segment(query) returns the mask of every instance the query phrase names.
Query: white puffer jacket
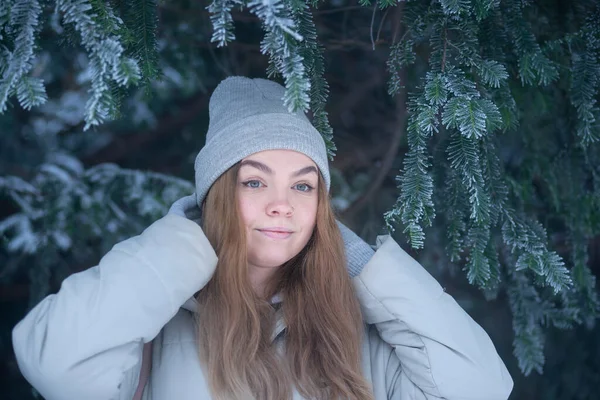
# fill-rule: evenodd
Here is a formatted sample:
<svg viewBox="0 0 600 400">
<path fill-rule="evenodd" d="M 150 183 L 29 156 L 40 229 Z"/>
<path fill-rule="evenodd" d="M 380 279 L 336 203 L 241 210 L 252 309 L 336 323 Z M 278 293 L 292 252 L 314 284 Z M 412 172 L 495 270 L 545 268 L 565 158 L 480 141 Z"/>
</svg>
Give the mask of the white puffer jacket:
<svg viewBox="0 0 600 400">
<path fill-rule="evenodd" d="M 99 265 L 66 278 L 58 294 L 47 296 L 13 329 L 13 342 L 19 366 L 26 379 L 48 400 L 131 400 L 138 385 L 141 366 L 143 344 L 153 340 L 151 375 L 143 395 L 144 400 L 195 400 L 211 398 L 198 356 L 192 315 L 195 305 L 192 295 L 210 280 L 217 262 L 216 254 L 198 224 L 179 215 L 169 214 L 147 228 L 142 234 L 119 243 L 103 257 Z M 378 249 L 359 275 L 353 279 L 365 322 L 362 365 L 364 375 L 372 385 L 376 399 L 505 400 L 513 388 L 513 381 L 485 331 L 442 289 L 436 280 L 389 237 L 378 239 Z M 273 341 L 285 341 L 285 323 L 279 318 Z"/>
</svg>

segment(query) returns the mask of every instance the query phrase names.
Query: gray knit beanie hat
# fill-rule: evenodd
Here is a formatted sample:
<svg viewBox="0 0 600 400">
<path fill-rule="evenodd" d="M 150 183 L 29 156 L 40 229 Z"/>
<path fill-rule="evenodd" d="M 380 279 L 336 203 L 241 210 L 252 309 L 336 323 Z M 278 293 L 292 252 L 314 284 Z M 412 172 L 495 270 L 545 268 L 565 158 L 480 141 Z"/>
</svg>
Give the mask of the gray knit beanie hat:
<svg viewBox="0 0 600 400">
<path fill-rule="evenodd" d="M 196 204 L 200 207 L 213 183 L 228 169 L 249 155 L 266 150 L 284 149 L 297 151 L 311 158 L 318 167 L 328 189 L 330 185 L 330 176 L 325 142 L 320 134 L 312 125 L 302 111 L 290 113 L 283 103 L 285 88 L 274 81 L 262 79 L 251 79 L 243 77 L 229 77 L 221 82 L 214 91 L 209 102 L 209 125 L 205 145 L 196 157 L 195 166 Z"/>
</svg>

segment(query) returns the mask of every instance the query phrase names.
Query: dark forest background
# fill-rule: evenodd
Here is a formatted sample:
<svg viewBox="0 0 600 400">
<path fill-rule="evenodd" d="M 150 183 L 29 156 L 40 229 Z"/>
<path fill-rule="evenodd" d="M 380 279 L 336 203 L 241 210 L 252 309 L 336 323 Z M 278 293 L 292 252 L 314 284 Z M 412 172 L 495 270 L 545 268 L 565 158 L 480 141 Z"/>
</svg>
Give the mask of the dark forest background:
<svg viewBox="0 0 600 400">
<path fill-rule="evenodd" d="M 32 400 L 36 395 L 20 374 L 11 347 L 11 329 L 35 303 L 58 290 L 64 277 L 92 266 L 116 243 L 137 233 L 165 213 L 172 201 L 193 191 L 193 159 L 205 141 L 210 92 L 226 76 L 272 77 L 286 85 L 288 106 L 307 110 L 327 140 L 332 157 L 332 197 L 341 220 L 372 244 L 378 234 L 391 233 L 488 332 L 516 382 L 511 399 L 600 399 L 600 338 L 596 278 L 600 272 L 600 166 L 598 90 L 600 71 L 600 8 L 597 1 L 453 0 L 272 1 L 269 8 L 259 1 L 111 0 L 1 0 L 0 15 L 0 398 Z"/>
</svg>

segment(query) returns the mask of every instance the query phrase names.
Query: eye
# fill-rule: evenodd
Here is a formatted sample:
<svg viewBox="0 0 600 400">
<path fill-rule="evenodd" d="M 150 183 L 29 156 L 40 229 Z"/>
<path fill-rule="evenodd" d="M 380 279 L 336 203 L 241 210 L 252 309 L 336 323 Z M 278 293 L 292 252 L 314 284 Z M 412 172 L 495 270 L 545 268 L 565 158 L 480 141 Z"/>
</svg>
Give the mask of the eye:
<svg viewBox="0 0 600 400">
<path fill-rule="evenodd" d="M 295 186 L 296 190 L 307 193 L 311 192 L 314 188 L 308 184 L 304 183 L 300 183 L 296 185 Z"/>
<path fill-rule="evenodd" d="M 261 187 L 262 185 L 262 183 L 258 180 L 251 180 L 241 183 L 245 186 L 252 189 L 257 189 Z"/>
</svg>

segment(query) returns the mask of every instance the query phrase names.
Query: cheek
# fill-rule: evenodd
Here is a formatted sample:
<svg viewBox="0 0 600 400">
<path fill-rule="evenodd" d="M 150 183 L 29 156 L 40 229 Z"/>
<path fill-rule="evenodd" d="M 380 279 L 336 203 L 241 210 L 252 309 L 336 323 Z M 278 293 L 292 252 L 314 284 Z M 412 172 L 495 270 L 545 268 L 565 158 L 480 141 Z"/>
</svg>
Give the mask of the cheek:
<svg viewBox="0 0 600 400">
<path fill-rule="evenodd" d="M 315 200 L 307 203 L 300 208 L 300 212 L 297 215 L 298 220 L 301 222 L 303 228 L 309 237 L 311 235 L 314 228 L 316 224 L 317 206 L 317 201 Z"/>
<path fill-rule="evenodd" d="M 248 226 L 252 224 L 252 222 L 256 219 L 257 211 L 255 203 L 246 199 L 240 198 L 242 199 L 238 199 L 238 204 L 240 215 L 244 224 L 244 225 Z"/>
</svg>

